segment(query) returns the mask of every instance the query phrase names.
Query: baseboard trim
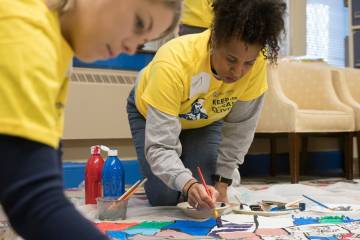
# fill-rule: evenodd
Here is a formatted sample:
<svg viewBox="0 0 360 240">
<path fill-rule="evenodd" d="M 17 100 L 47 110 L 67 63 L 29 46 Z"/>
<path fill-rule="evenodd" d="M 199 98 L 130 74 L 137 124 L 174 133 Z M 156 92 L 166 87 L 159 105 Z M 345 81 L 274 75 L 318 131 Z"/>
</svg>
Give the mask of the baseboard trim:
<svg viewBox="0 0 360 240">
<path fill-rule="evenodd" d="M 341 151 L 328 151 L 324 152 L 309 152 L 307 163 L 301 162 L 301 169 L 306 170 L 300 175 L 317 176 L 324 176 L 335 177 L 342 176 L 343 172 L 342 168 L 343 164 L 343 157 Z M 244 164 L 240 166 L 240 172 L 243 177 L 264 176 L 270 176 L 270 154 L 250 154 L 245 157 Z M 84 178 L 85 163 L 71 163 L 67 162 L 63 164 L 64 183 L 65 188 L 77 188 Z M 122 161 L 126 173 L 125 180 L 126 184 L 134 184 L 141 176 L 140 168 L 138 161 L 132 160 Z M 278 175 L 289 175 L 289 162 L 287 153 L 281 153 L 277 155 L 277 162 L 276 169 Z"/>
</svg>

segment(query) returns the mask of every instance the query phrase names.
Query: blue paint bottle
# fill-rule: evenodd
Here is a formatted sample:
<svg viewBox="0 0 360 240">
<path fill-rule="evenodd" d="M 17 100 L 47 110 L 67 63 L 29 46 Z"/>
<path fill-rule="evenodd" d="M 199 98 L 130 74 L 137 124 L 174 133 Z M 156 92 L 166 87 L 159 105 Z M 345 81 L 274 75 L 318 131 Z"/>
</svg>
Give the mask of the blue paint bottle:
<svg viewBox="0 0 360 240">
<path fill-rule="evenodd" d="M 108 157 L 105 162 L 103 168 L 102 178 L 103 188 L 103 196 L 106 197 L 111 197 L 115 198 L 119 197 L 124 193 L 125 189 L 125 173 L 124 168 L 121 162 L 117 156 L 119 151 L 115 150 L 109 150 L 108 155 Z"/>
</svg>

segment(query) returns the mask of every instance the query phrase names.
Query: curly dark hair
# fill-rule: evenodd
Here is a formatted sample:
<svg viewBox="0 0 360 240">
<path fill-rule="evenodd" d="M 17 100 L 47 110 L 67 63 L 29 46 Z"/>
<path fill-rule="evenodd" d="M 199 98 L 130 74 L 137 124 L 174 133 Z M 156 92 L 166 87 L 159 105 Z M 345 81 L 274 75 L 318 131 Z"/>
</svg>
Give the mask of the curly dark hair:
<svg viewBox="0 0 360 240">
<path fill-rule="evenodd" d="M 282 0 L 214 0 L 213 6 L 214 10 L 214 20 L 212 26 L 212 42 L 217 46 L 229 42 L 231 39 L 236 38 L 248 44 L 259 44 L 263 47 L 262 52 L 265 58 L 269 60 L 272 63 L 276 63 L 280 47 L 279 45 L 282 32 L 285 33 L 285 24 L 284 17 L 286 10 L 286 3 Z"/>
</svg>

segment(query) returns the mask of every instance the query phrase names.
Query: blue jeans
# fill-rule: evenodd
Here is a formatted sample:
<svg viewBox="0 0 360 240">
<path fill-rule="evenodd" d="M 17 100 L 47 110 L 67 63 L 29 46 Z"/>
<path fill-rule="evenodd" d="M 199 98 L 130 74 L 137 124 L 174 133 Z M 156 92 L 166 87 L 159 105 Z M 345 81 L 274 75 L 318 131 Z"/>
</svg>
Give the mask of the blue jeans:
<svg viewBox="0 0 360 240">
<path fill-rule="evenodd" d="M 190 170 L 195 178 L 199 179 L 197 172 L 197 167 L 200 166 L 202 170 L 205 180 L 209 186 L 214 184 L 212 177 L 216 171 L 217 152 L 221 139 L 221 130 L 223 123 L 221 120 L 208 126 L 196 129 L 182 130 L 179 138 L 182 145 L 182 154 L 180 158 L 186 168 Z M 156 176 L 152 172 L 148 163 L 145 158 L 144 152 L 145 132 L 146 119 L 140 114 L 135 105 L 134 94 L 134 90 L 132 90 L 128 98 L 127 106 L 128 118 L 135 147 L 143 176 L 148 178 L 148 180 L 145 184 L 145 191 L 149 201 L 152 206 L 175 206 L 178 202 L 182 193 L 169 188 Z"/>
</svg>

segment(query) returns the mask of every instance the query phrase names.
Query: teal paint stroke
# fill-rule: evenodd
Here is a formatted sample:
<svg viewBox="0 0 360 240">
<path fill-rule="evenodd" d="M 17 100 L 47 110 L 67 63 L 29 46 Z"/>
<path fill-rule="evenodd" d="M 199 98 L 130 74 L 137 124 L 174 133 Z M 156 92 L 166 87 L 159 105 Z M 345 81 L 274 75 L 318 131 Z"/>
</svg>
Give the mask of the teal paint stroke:
<svg viewBox="0 0 360 240">
<path fill-rule="evenodd" d="M 140 234 L 146 236 L 152 236 L 161 231 L 159 230 L 161 229 L 155 228 L 157 229 L 145 228 L 139 228 L 135 229 L 129 229 L 122 231 L 128 234 L 129 235 L 133 235 Z"/>
<path fill-rule="evenodd" d="M 135 226 L 134 226 L 122 231 L 130 235 L 134 235 L 139 234 L 143 235 L 152 236 L 159 232 L 160 232 L 161 229 L 174 223 L 175 222 L 156 222 L 150 221 L 152 222 L 143 222 Z"/>
<path fill-rule="evenodd" d="M 119 231 L 106 231 L 106 235 L 111 239 L 120 240 L 127 240 L 128 238 L 127 239 L 127 234 L 125 232 Z"/>
<path fill-rule="evenodd" d="M 135 229 L 139 228 L 144 229 L 148 228 L 151 229 L 161 229 L 165 227 L 174 223 L 174 221 L 144 221 L 137 225 L 133 226 L 127 229 Z"/>
</svg>

